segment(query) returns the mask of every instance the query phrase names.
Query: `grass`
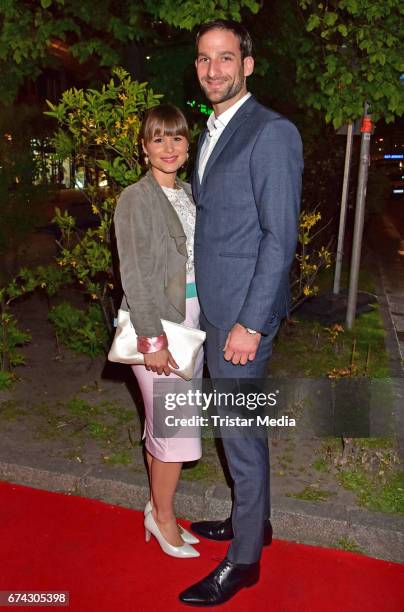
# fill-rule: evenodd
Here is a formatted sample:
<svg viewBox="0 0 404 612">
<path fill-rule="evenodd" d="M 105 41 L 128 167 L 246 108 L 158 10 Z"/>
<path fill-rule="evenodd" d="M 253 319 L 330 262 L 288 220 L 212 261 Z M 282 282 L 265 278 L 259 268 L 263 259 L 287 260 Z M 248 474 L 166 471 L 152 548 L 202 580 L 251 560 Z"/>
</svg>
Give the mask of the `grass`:
<svg viewBox="0 0 404 612">
<path fill-rule="evenodd" d="M 102 460 L 106 463 L 117 465 L 129 465 L 133 463 L 133 454 L 129 451 L 119 451 L 121 452 L 110 453 L 112 454 L 102 456 Z"/>
<path fill-rule="evenodd" d="M 340 538 L 342 539 L 338 540 L 334 546 L 336 548 L 351 552 L 359 553 L 360 554 L 364 554 L 364 553 L 360 548 L 357 543 L 353 540 L 348 538 Z"/>
<path fill-rule="evenodd" d="M 276 376 L 286 375 L 290 377 L 323 377 L 333 370 L 342 370 L 350 367 L 352 357 L 358 374 L 362 375 L 366 372 L 369 376 L 377 378 L 385 378 L 389 376 L 388 359 L 384 343 L 384 333 L 378 305 L 373 310 L 358 317 L 353 329 L 341 332 L 335 342 L 331 342 L 329 333 L 324 326 L 318 323 L 299 320 L 292 325 L 284 326 L 279 333 L 274 350 L 274 355 L 271 362 L 271 373 Z M 355 341 L 355 352 L 352 351 Z"/>
<path fill-rule="evenodd" d="M 101 422 L 97 421 L 93 421 L 88 424 L 87 430 L 92 438 L 103 440 L 109 440 L 114 437 L 116 432 L 114 427 L 108 426 Z"/>
<path fill-rule="evenodd" d="M 393 449 L 394 445 L 393 438 L 389 437 L 384 438 L 382 437 L 379 438 L 372 437 L 368 438 L 355 438 L 355 442 L 357 445 L 371 449 Z"/>
<path fill-rule="evenodd" d="M 334 369 L 339 371 L 350 367 L 354 342 L 356 346 L 353 358 L 357 374 L 362 375 L 365 371 L 366 363 L 368 359 L 367 375 L 377 378 L 389 377 L 388 358 L 384 343 L 384 330 L 379 308 L 375 303 L 372 311 L 361 315 L 357 318 L 353 329 L 339 333 L 335 343 L 331 342 L 331 335 L 327 328 L 319 323 L 297 319 L 293 325 L 283 326 L 275 342 L 274 353 L 271 362 L 271 373 L 276 376 L 301 377 L 322 377 Z M 359 287 L 361 291 L 375 293 L 375 285 L 371 265 L 365 261 L 362 264 L 359 276 Z M 322 270 L 316 281 L 321 293 L 330 291 L 333 284 L 334 266 L 326 270 Z M 348 287 L 349 269 L 345 265 L 342 270 L 341 281 L 341 288 Z"/>
<path fill-rule="evenodd" d="M 300 492 L 296 493 L 291 493 L 287 494 L 288 497 L 292 497 L 308 501 L 328 501 L 335 494 L 329 491 L 318 489 L 310 485 L 306 487 Z"/>
<path fill-rule="evenodd" d="M 384 483 L 377 475 L 370 474 L 362 468 L 358 466 L 353 469 L 341 470 L 337 477 L 341 485 L 345 488 L 356 493 L 360 505 L 370 510 L 379 512 L 404 514 L 404 471 L 397 472 L 392 471 L 386 475 Z"/>
<path fill-rule="evenodd" d="M 195 464 L 187 466 L 186 464 L 182 470 L 182 478 L 186 480 L 195 481 L 214 481 L 218 479 L 218 470 L 216 466 L 206 462 L 200 460 Z"/>
<path fill-rule="evenodd" d="M 66 404 L 66 408 L 72 413 L 76 415 L 87 415 L 99 413 L 99 409 L 96 405 L 92 405 L 88 402 L 84 400 L 76 398 L 73 398 Z"/>
<path fill-rule="evenodd" d="M 316 470 L 324 473 L 329 472 L 330 468 L 327 462 L 324 458 L 319 457 L 312 463 L 312 467 Z"/>
<path fill-rule="evenodd" d="M 18 406 L 17 402 L 14 400 L 5 400 L 0 402 L 0 420 L 4 420 L 9 421 L 17 419 L 20 416 L 27 414 L 27 411 L 22 408 Z"/>
<path fill-rule="evenodd" d="M 375 286 L 373 274 L 369 263 L 365 260 L 361 262 L 361 267 L 359 273 L 359 285 L 360 291 L 363 291 L 371 293 L 375 293 Z M 316 280 L 316 285 L 318 285 L 321 292 L 326 291 L 330 291 L 333 286 L 335 267 L 331 266 L 330 268 L 322 270 Z M 341 280 L 340 285 L 341 289 L 347 288 L 349 285 L 349 276 L 350 270 L 348 266 L 344 265 L 341 272 Z"/>
<path fill-rule="evenodd" d="M 108 445 L 108 456 L 112 458 L 110 463 L 128 463 L 125 453 L 130 451 L 136 444 L 132 439 L 137 437 L 135 432 L 134 412 L 125 408 L 117 402 L 105 401 L 94 403 L 73 396 L 69 401 L 65 402 L 34 404 L 29 411 L 40 418 L 33 432 L 36 438 L 44 440 L 57 440 L 69 446 L 79 444 L 83 449 L 87 438 L 97 441 L 102 448 Z M 128 434 L 128 429 L 131 429 L 130 440 Z"/>
</svg>

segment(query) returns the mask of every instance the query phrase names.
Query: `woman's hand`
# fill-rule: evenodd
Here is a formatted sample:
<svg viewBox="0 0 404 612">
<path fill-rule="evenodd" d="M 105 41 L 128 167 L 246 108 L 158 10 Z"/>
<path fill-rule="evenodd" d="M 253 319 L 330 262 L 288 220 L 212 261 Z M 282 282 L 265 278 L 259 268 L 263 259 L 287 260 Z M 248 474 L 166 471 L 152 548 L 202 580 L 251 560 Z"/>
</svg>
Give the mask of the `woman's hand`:
<svg viewBox="0 0 404 612">
<path fill-rule="evenodd" d="M 178 365 L 175 361 L 172 355 L 168 349 L 162 349 L 152 353 L 148 353 L 144 354 L 144 358 L 146 370 L 155 372 L 160 375 L 164 374 L 168 377 L 171 373 L 170 366 L 178 370 Z"/>
</svg>

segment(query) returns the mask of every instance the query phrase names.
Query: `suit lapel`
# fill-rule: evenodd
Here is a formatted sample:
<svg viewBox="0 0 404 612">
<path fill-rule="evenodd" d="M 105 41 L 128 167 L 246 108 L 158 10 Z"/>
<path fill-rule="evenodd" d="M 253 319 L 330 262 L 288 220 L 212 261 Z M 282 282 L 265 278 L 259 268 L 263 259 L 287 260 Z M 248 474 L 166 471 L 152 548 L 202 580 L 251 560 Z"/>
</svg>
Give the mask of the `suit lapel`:
<svg viewBox="0 0 404 612">
<path fill-rule="evenodd" d="M 248 117 L 251 114 L 256 103 L 256 102 L 252 95 L 238 110 L 232 118 L 220 136 L 212 152 L 206 165 L 202 180 L 202 184 L 198 184 L 200 188 L 203 188 L 207 174 L 218 158 L 232 136 Z M 200 152 L 201 146 L 198 146 L 198 161 Z M 199 182 L 199 175 L 198 180 Z"/>
<path fill-rule="evenodd" d="M 201 185 L 199 177 L 199 170 L 198 172 L 199 166 L 200 156 L 203 143 L 208 131 L 206 127 L 201 133 L 198 140 L 197 152 L 195 164 L 193 173 L 192 178 L 192 186 L 194 195 L 196 200 L 200 190 Z"/>
</svg>

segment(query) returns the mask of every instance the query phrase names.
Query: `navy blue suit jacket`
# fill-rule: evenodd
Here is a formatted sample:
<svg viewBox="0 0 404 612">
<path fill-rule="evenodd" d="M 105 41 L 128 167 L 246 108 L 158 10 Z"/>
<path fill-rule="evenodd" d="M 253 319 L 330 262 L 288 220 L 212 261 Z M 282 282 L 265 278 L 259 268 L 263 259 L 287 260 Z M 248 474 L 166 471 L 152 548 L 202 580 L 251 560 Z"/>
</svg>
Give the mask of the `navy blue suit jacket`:
<svg viewBox="0 0 404 612">
<path fill-rule="evenodd" d="M 298 228 L 303 164 L 301 139 L 295 126 L 288 120 L 258 103 L 254 97 L 250 97 L 238 110 L 224 130 L 214 148 L 206 166 L 202 182 L 199 181 L 198 168 L 200 151 L 206 132 L 201 135 L 192 187 L 197 209 L 194 253 L 197 289 L 203 313 L 209 322 L 220 329 L 228 330 L 237 322 L 247 327 L 266 333 L 276 319 L 280 320 L 289 310 L 289 270 L 295 254 Z"/>
</svg>

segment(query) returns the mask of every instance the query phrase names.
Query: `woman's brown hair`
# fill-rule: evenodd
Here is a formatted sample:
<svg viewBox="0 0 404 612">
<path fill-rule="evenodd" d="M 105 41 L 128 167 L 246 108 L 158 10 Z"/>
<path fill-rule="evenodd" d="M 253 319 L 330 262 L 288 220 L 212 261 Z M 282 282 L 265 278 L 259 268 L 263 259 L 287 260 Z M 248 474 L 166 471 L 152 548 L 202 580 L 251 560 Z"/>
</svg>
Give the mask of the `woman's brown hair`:
<svg viewBox="0 0 404 612">
<path fill-rule="evenodd" d="M 180 109 L 170 104 L 162 104 L 147 110 L 143 119 L 139 136 L 145 143 L 150 142 L 155 136 L 176 136 L 180 135 L 186 138 L 189 142 L 190 138 L 188 124 L 184 115 Z"/>
</svg>

